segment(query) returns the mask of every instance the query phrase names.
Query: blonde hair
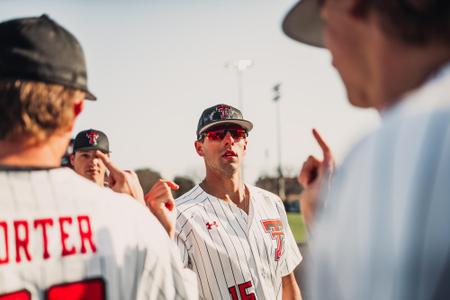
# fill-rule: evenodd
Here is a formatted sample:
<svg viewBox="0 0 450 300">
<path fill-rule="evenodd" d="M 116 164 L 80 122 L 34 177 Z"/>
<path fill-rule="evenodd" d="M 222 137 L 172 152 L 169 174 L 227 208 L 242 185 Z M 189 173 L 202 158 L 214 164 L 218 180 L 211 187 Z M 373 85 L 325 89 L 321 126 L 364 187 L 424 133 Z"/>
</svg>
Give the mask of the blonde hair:
<svg viewBox="0 0 450 300">
<path fill-rule="evenodd" d="M 71 125 L 75 117 L 73 106 L 74 101 L 85 98 L 84 92 L 66 87 L 56 84 L 49 84 L 41 82 L 14 80 L 4 80 L 0 82 L 0 140 L 16 140 L 25 137 L 29 137 L 34 139 L 39 142 L 46 139 L 55 133 L 61 132 Z"/>
</svg>

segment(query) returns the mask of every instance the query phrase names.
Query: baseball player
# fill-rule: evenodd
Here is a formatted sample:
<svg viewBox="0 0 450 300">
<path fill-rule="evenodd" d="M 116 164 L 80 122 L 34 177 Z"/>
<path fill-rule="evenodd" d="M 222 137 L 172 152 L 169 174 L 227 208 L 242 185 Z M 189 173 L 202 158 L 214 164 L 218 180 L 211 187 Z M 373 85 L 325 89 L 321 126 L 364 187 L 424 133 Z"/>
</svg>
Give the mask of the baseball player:
<svg viewBox="0 0 450 300">
<path fill-rule="evenodd" d="M 95 100 L 95 96 L 88 90 L 85 61 L 81 46 L 73 35 L 48 17 L 44 16 L 16 19 L 0 23 L 0 251 L 0 299 L 184 299 L 195 296 L 195 276 L 191 271 L 194 283 L 189 284 L 189 272 L 184 271 L 176 248 L 156 218 L 125 193 L 137 197 L 139 188 L 136 177 L 115 167 L 101 151 L 97 153 L 110 170 L 115 180 L 111 190 L 98 187 L 82 178 L 67 168 L 59 168 L 61 157 L 67 147 L 76 118 L 83 111 L 84 98 Z M 161 205 L 171 201 L 161 195 L 154 199 Z"/>
<path fill-rule="evenodd" d="M 102 187 L 106 185 L 105 182 L 107 168 L 103 162 L 96 154 L 97 150 L 102 152 L 109 156 L 110 151 L 109 148 L 109 143 L 107 135 L 101 131 L 93 129 L 89 129 L 80 132 L 76 135 L 73 146 L 73 152 L 70 156 L 70 162 L 76 172 L 80 175 Z"/>
<path fill-rule="evenodd" d="M 203 157 L 206 169 L 206 176 L 201 183 L 176 200 L 177 207 L 176 230 L 176 241 L 180 251 L 184 265 L 194 270 L 199 279 L 200 299 L 302 299 L 292 271 L 300 262 L 302 258 L 290 229 L 281 199 L 272 193 L 244 183 L 241 176 L 241 165 L 246 154 L 248 133 L 253 127 L 252 123 L 244 119 L 240 111 L 232 106 L 221 104 L 206 109 L 202 114 L 198 124 L 195 148 L 199 156 Z"/>
<path fill-rule="evenodd" d="M 335 176 L 331 189 L 325 198 L 326 208 L 320 200 L 318 186 L 329 187 L 333 155 L 318 133 L 313 133 L 323 151 L 323 159 L 309 157 L 302 169 L 299 178 L 307 191 L 302 197 L 302 208 L 310 211 L 310 222 L 317 218 L 313 244 L 314 265 L 312 281 L 313 299 L 327 300 L 378 299 L 450 299 L 450 241 L 448 233 L 450 226 L 450 3 L 446 0 L 340 0 L 301 0 L 284 19 L 283 27 L 288 36 L 301 42 L 330 49 L 333 63 L 343 80 L 349 100 L 354 106 L 376 108 L 382 116 L 382 125 L 353 148 Z"/>
</svg>

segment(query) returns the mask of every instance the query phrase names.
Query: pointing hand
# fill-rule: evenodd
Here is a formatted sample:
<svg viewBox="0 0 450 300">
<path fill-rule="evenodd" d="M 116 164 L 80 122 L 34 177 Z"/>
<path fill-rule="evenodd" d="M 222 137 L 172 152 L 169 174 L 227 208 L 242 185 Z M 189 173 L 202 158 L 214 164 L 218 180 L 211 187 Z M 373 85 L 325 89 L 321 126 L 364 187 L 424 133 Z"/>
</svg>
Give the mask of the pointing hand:
<svg viewBox="0 0 450 300">
<path fill-rule="evenodd" d="M 145 201 L 147 205 L 151 211 L 157 218 L 166 230 L 170 238 L 174 239 L 175 229 L 175 212 L 174 210 L 175 206 L 175 202 L 171 192 L 171 190 L 178 190 L 179 186 L 171 181 L 161 179 L 155 183 L 151 189 L 145 196 Z"/>
<path fill-rule="evenodd" d="M 108 156 L 102 152 L 97 150 L 95 155 L 102 160 L 106 167 L 109 171 L 109 176 L 108 180 L 110 188 L 114 191 L 120 193 L 124 193 L 130 195 L 144 205 L 145 205 L 144 194 L 137 175 L 135 172 L 128 170 L 123 170 L 119 168 L 113 164 Z"/>
<path fill-rule="evenodd" d="M 329 147 L 322 138 L 315 128 L 312 132 L 323 153 L 323 159 L 320 160 L 311 155 L 307 159 L 304 163 L 298 177 L 298 181 L 303 187 L 303 191 L 300 197 L 300 202 L 305 221 L 310 226 L 312 226 L 316 212 L 322 185 L 327 189 L 331 188 L 331 180 L 334 169 L 334 159 L 331 151 Z"/>
</svg>

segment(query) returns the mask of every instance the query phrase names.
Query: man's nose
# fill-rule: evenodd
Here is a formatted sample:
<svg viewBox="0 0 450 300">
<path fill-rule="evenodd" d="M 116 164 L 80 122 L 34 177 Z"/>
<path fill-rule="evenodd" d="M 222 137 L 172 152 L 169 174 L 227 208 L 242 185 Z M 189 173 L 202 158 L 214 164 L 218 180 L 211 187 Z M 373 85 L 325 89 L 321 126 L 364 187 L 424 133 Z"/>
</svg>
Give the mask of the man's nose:
<svg viewBox="0 0 450 300">
<path fill-rule="evenodd" d="M 93 165 L 98 165 L 100 161 L 100 158 L 98 157 L 92 157 L 90 163 Z"/>
<path fill-rule="evenodd" d="M 229 133 L 231 132 L 227 132 L 223 140 L 226 143 L 224 144 L 229 144 L 233 145 L 235 142 L 235 141 L 231 134 Z"/>
</svg>

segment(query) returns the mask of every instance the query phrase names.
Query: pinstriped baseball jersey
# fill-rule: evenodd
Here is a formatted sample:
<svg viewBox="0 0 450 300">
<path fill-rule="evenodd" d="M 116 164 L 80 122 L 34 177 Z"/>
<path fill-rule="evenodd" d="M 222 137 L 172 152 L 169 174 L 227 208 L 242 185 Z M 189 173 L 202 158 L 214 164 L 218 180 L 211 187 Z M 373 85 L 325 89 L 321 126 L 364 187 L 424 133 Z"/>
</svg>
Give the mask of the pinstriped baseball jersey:
<svg viewBox="0 0 450 300">
<path fill-rule="evenodd" d="M 154 216 L 130 197 L 100 188 L 91 182 L 77 175 L 71 169 L 27 170 L 8 170 L 4 168 L 0 173 L 0 299 L 8 295 L 14 299 L 84 299 L 88 294 L 93 299 L 187 299 L 184 277 L 190 275 L 182 273 L 182 264 L 176 247 Z M 191 274 L 195 281 L 195 274 L 189 270 Z"/>
<path fill-rule="evenodd" d="M 450 222 L 450 63 L 442 71 L 418 89 L 409 93 L 394 107 L 383 113 L 383 125 L 353 149 L 337 174 L 332 191 L 329 196 L 329 204 L 318 225 L 311 253 L 315 256 L 314 270 L 312 279 L 314 298 L 327 300 L 380 299 L 390 300 L 399 299 L 450 299 L 450 240 L 449 236 Z"/>
<path fill-rule="evenodd" d="M 198 184 L 191 190 L 176 200 L 177 205 L 176 240 L 185 266 L 191 268 L 198 276 L 201 299 L 281 299 L 282 293 L 281 278 L 292 272 L 301 260 L 301 255 L 296 244 L 287 221 L 287 217 L 281 200 L 273 194 L 256 187 L 247 186 L 250 192 L 250 200 L 249 215 L 232 203 L 226 202 L 206 193 Z"/>
</svg>

